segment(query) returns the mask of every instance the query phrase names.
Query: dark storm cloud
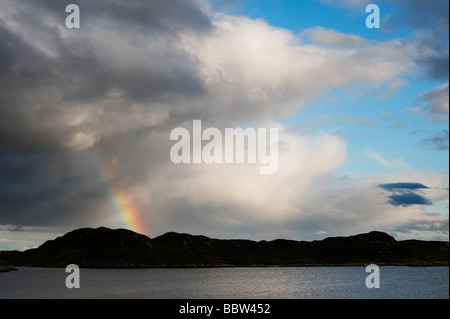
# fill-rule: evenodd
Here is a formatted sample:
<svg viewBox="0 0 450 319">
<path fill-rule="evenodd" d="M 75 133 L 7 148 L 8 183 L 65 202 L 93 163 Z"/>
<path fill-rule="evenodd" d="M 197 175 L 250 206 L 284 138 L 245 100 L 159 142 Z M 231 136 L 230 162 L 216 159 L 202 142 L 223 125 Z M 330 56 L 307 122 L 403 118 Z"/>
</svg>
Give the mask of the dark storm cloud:
<svg viewBox="0 0 450 319">
<path fill-rule="evenodd" d="M 432 205 L 432 202 L 420 195 L 413 192 L 406 192 L 399 194 L 395 194 L 388 196 L 389 200 L 388 203 L 389 203 L 395 206 L 402 206 L 404 207 L 412 205 Z"/>
<path fill-rule="evenodd" d="M 25 225 L 57 225 L 68 221 L 88 223 L 105 199 L 106 193 L 95 179 L 95 170 L 87 165 L 79 150 L 97 143 L 116 151 L 103 150 L 107 153 L 129 152 L 130 140 L 140 140 L 140 132 L 158 124 L 158 119 L 164 117 L 168 107 L 176 107 L 176 102 L 204 94 L 203 85 L 199 79 L 196 62 L 180 47 L 179 31 L 205 33 L 212 29 L 211 21 L 199 2 L 194 0 L 142 1 L 77 1 L 81 12 L 81 29 L 65 29 L 66 6 L 74 1 L 47 0 L 14 2 L 5 0 L 0 3 L 0 44 L 0 224 Z M 125 141 L 119 139 L 120 149 L 113 142 L 120 135 Z M 151 155 L 142 159 L 149 161 Z"/>
<path fill-rule="evenodd" d="M 9 152 L 3 152 L 0 157 L 0 202 L 0 224 L 55 225 L 71 218 L 89 220 L 92 210 L 92 205 L 104 196 L 104 191 L 98 188 L 98 184 L 79 154 L 75 154 L 67 152 L 42 152 L 13 153 Z"/>
<path fill-rule="evenodd" d="M 393 192 L 393 194 L 388 196 L 388 203 L 395 206 L 401 206 L 406 207 L 412 205 L 432 205 L 432 202 L 423 196 L 418 194 L 414 190 L 430 189 L 428 187 L 420 183 L 399 182 L 396 183 L 379 184 L 378 187 L 388 191 Z"/>
<path fill-rule="evenodd" d="M 141 108 L 152 111 L 150 104 L 178 96 L 186 98 L 204 93 L 203 86 L 197 75 L 196 63 L 179 47 L 179 38 L 175 31 L 179 29 L 206 32 L 212 28 L 208 16 L 201 10 L 198 1 L 135 1 L 131 2 L 115 1 L 78 1 L 84 25 L 78 30 L 69 30 L 64 28 L 65 6 L 72 1 L 48 1 L 24 1 L 19 4 L 12 15 L 15 22 L 22 27 L 19 31 L 9 26 L 7 19 L 0 19 L 0 86 L 2 90 L 0 94 L 0 143 L 2 149 L 64 148 L 80 129 L 67 124 L 67 119 L 73 118 L 89 105 L 104 100 L 100 111 L 119 115 L 131 107 L 133 102 L 144 104 Z M 85 117 L 90 126 L 82 128 L 84 132 L 95 131 L 90 135 L 95 136 L 98 130 L 105 131 L 103 120 L 90 112 Z M 119 91 L 121 101 L 109 103 L 105 96 Z M 104 23 L 112 29 L 99 29 L 96 23 Z M 143 41 L 147 41 L 150 49 L 146 51 Z M 55 24 L 44 22 L 46 16 Z M 30 10 L 34 10 L 36 14 L 31 16 Z"/>
<path fill-rule="evenodd" d="M 200 2 L 195 0 L 137 0 L 131 1 L 109 0 L 92 1 L 86 0 L 75 1 L 79 7 L 82 14 L 82 23 L 89 23 L 93 19 L 105 17 L 111 18 L 109 23 L 126 23 L 133 27 L 145 27 L 146 32 L 163 31 L 167 31 L 181 29 L 191 29 L 197 31 L 203 31 L 212 28 L 211 20 L 206 13 L 201 9 Z M 75 2 L 70 0 L 42 0 L 34 1 L 36 5 L 31 2 L 30 6 L 42 7 L 56 15 L 60 15 L 63 20 L 66 16 L 65 11 L 66 6 Z"/>
<path fill-rule="evenodd" d="M 428 187 L 420 183 L 410 183 L 401 182 L 397 183 L 393 183 L 381 184 L 377 186 L 379 187 L 386 190 L 394 190 L 405 189 L 409 190 L 414 189 L 428 189 Z"/>
</svg>

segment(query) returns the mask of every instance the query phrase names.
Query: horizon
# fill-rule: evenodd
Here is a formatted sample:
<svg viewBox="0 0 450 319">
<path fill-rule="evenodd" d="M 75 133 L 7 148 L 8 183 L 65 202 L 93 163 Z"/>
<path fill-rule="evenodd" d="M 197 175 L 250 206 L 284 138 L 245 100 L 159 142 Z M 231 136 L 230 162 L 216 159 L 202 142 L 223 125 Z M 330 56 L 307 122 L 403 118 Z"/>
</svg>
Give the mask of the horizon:
<svg viewBox="0 0 450 319">
<path fill-rule="evenodd" d="M 130 231 L 139 235 L 142 235 L 152 240 L 165 235 L 171 233 L 179 235 L 186 235 L 196 237 L 205 237 L 209 239 L 220 240 L 247 240 L 255 242 L 269 242 L 279 240 L 286 240 L 300 242 L 306 242 L 321 241 L 330 238 L 346 238 L 354 236 L 365 235 L 372 233 L 382 233 L 387 235 L 391 237 L 395 240 L 399 242 L 412 240 L 425 241 L 435 241 L 433 240 L 421 240 L 413 238 L 405 239 L 400 240 L 396 238 L 388 233 L 376 230 L 369 231 L 364 233 L 358 233 L 347 235 L 340 235 L 325 237 L 321 239 L 304 240 L 300 239 L 277 238 L 267 239 L 262 239 L 236 238 L 221 238 L 206 236 L 202 234 L 197 233 L 195 234 L 179 232 L 172 231 L 168 231 L 162 234 L 158 235 L 154 237 L 150 237 L 132 230 L 123 228 L 110 228 L 102 226 L 97 227 L 83 227 L 75 229 L 60 235 L 51 239 L 48 239 L 36 246 L 28 248 L 24 250 L 4 250 L 0 249 L 0 251 L 16 251 L 23 252 L 30 249 L 35 249 L 40 247 L 40 246 L 48 241 L 52 241 L 62 237 L 74 231 L 77 231 L 87 229 L 97 230 L 101 228 L 113 231 L 120 230 Z M 443 242 L 450 242 L 448 241 L 440 241 Z"/>
<path fill-rule="evenodd" d="M 449 241 L 449 1 L 294 0 L 165 0 L 96 2 L 79 0 L 74 8 L 69 0 L 1 0 L 0 13 L 0 250 L 25 250 L 79 227 L 128 228 L 152 238 L 171 231 L 220 238 L 315 240 L 378 230 L 401 240 L 409 239 Z M 370 24 L 372 13 L 365 10 L 370 2 L 379 7 L 379 27 Z M 222 133 L 229 129 L 239 133 L 222 144 Z M 204 131 L 193 130 L 198 120 Z M 178 140 L 172 139 L 171 132 L 180 133 Z"/>
</svg>

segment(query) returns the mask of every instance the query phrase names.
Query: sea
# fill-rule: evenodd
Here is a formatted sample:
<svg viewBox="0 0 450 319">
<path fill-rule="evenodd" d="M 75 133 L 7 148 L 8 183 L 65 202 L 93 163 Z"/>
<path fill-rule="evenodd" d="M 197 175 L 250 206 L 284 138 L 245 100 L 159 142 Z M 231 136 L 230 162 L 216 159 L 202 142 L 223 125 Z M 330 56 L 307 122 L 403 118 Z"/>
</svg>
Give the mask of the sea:
<svg viewBox="0 0 450 319">
<path fill-rule="evenodd" d="M 18 267 L 18 271 L 0 273 L 0 299 L 155 299 L 335 299 L 449 299 L 449 267 L 428 267 L 380 266 L 378 271 L 379 287 L 368 288 L 367 281 L 374 282 L 370 277 L 375 273 L 366 272 L 366 267 L 345 266 L 347 267 L 235 267 L 213 268 L 158 268 L 136 269 L 97 269 L 79 268 L 78 277 L 79 288 L 73 287 L 75 273 L 67 272 L 65 268 Z"/>
</svg>

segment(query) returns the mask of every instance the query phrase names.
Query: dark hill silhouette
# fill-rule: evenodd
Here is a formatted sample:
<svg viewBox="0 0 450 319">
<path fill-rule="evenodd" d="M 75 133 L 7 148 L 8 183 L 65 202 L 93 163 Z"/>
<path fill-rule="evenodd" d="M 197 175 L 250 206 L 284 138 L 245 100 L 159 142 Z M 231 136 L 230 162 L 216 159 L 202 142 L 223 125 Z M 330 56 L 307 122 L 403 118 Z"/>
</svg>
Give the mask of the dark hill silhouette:
<svg viewBox="0 0 450 319">
<path fill-rule="evenodd" d="M 88 228 L 77 229 L 53 240 L 49 240 L 37 248 L 24 251 L 0 251 L 0 260 L 16 266 L 64 267 L 70 264 L 76 264 L 81 267 L 105 268 L 126 267 L 201 267 L 228 266 L 295 266 L 318 265 L 360 265 L 369 263 L 399 265 L 448 265 L 448 242 L 411 240 L 399 241 L 385 233 L 375 231 L 368 233 L 345 237 L 331 237 L 323 240 L 309 242 L 279 239 L 271 241 L 255 241 L 238 239 L 226 240 L 171 232 L 152 239 L 129 230 L 100 227 L 96 229 Z"/>
</svg>

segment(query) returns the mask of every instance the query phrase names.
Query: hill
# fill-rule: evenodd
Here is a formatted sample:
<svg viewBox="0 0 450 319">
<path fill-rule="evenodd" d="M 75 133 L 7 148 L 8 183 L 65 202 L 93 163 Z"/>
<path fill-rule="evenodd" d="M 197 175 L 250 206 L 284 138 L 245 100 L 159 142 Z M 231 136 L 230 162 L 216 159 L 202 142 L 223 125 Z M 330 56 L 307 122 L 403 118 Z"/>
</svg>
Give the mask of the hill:
<svg viewBox="0 0 450 319">
<path fill-rule="evenodd" d="M 415 266 L 448 265 L 448 242 L 411 240 L 398 241 L 386 233 L 374 231 L 369 233 L 345 237 L 331 237 L 323 240 L 310 242 L 279 239 L 271 241 L 255 241 L 239 239 L 227 240 L 171 232 L 152 239 L 129 230 L 100 227 L 96 229 L 90 228 L 77 229 L 53 240 L 49 240 L 37 248 L 24 251 L 0 251 L 0 260 L 16 266 L 64 267 L 70 264 L 76 264 L 80 267 L 105 268 L 166 267 L 206 267 L 229 266 L 294 266 L 359 265 L 374 263 L 381 265 L 410 265 Z"/>
</svg>

